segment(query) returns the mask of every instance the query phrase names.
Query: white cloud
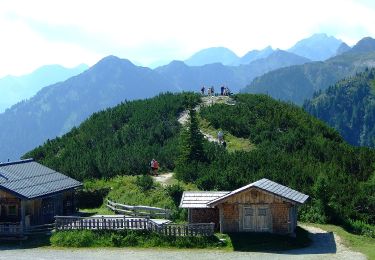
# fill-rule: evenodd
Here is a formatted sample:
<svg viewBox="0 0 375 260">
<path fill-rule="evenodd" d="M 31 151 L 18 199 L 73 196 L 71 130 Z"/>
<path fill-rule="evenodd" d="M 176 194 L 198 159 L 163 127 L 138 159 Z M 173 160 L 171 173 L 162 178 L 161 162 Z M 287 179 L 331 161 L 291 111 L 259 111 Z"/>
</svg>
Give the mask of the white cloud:
<svg viewBox="0 0 375 260">
<path fill-rule="evenodd" d="M 234 50 L 239 56 L 252 49 L 260 49 L 269 45 L 284 49 L 291 47 L 295 42 L 316 32 L 326 32 L 353 44 L 363 36 L 375 36 L 375 7 L 371 2 L 350 0 L 313 1 L 287 0 L 282 1 L 274 0 L 218 0 L 191 1 L 160 0 L 156 1 L 150 0 L 125 1 L 121 0 L 93 1 L 84 0 L 78 1 L 69 0 L 59 1 L 35 0 L 0 1 L 0 31 L 1 35 L 0 52 L 0 76 L 9 73 L 18 74 L 30 71 L 41 65 L 49 63 L 57 63 L 67 66 L 72 66 L 82 62 L 92 64 L 103 56 L 111 54 L 145 63 L 173 58 L 184 59 L 200 49 L 213 46 L 224 46 Z"/>
</svg>

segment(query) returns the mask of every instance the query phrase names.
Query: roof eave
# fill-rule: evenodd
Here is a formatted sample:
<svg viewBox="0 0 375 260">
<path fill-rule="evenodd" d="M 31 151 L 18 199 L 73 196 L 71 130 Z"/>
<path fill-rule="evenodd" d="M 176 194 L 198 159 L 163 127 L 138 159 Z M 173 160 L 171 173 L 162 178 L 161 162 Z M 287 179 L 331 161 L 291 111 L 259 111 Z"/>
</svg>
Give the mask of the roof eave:
<svg viewBox="0 0 375 260">
<path fill-rule="evenodd" d="M 76 185 L 65 189 L 60 190 L 45 194 L 37 196 L 25 196 L 21 194 L 9 189 L 5 187 L 0 185 L 0 189 L 2 189 L 15 196 L 18 198 L 23 199 L 30 200 L 35 199 L 52 196 L 59 193 L 67 191 L 72 189 L 76 189 L 82 187 L 83 185 L 84 184 L 80 183 Z"/>
<path fill-rule="evenodd" d="M 301 205 L 305 203 L 309 198 L 308 194 L 306 200 L 303 201 L 303 203 L 286 198 L 280 195 L 269 191 L 259 187 L 255 186 L 249 186 L 249 187 L 238 192 L 232 193 L 232 194 L 230 193 L 214 200 L 206 204 L 209 205 L 207 206 L 214 207 L 221 203 L 231 196 L 242 192 L 247 191 L 252 188 L 256 188 L 265 192 L 284 199 L 285 200 L 289 201 L 291 203 Z"/>
</svg>

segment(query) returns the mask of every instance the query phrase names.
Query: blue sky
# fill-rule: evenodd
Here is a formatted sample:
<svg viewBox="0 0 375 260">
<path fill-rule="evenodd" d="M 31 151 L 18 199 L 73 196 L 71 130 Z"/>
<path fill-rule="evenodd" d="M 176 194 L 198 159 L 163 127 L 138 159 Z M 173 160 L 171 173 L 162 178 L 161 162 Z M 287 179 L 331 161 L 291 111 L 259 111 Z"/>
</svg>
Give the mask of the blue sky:
<svg viewBox="0 0 375 260">
<path fill-rule="evenodd" d="M 316 0 L 312 1 L 302 0 L 230 0 L 188 0 L 160 0 L 156 1 L 148 0 L 127 1 L 123 0 L 79 0 L 50 1 L 42 0 L 14 0 L 10 1 L 0 0 L 0 77 L 8 74 L 19 75 L 30 72 L 40 66 L 47 64 L 59 64 L 70 67 L 83 63 L 92 65 L 104 56 L 113 55 L 129 59 L 138 64 L 148 65 L 157 61 L 168 61 L 172 59 L 186 59 L 198 50 L 209 47 L 220 46 L 228 47 L 239 55 L 244 55 L 248 50 L 261 49 L 269 45 L 275 48 L 287 49 L 300 39 L 308 37 L 312 34 L 324 32 L 341 39 L 351 45 L 365 36 L 375 36 L 375 1 L 365 0 Z"/>
</svg>

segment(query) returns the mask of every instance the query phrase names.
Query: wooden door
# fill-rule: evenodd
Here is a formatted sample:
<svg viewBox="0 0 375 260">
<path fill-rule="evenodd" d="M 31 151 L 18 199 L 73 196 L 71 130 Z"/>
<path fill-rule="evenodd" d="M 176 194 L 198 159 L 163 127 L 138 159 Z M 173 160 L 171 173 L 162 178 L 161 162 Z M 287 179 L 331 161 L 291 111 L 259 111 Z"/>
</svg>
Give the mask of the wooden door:
<svg viewBox="0 0 375 260">
<path fill-rule="evenodd" d="M 243 208 L 243 228 L 246 230 L 251 231 L 255 231 L 256 227 L 255 228 L 256 224 L 255 217 L 254 215 L 255 211 L 253 206 L 247 206 Z"/>
<path fill-rule="evenodd" d="M 257 215 L 256 217 L 257 221 L 256 230 L 259 232 L 265 232 L 269 231 L 269 219 L 270 221 L 269 212 L 269 207 L 267 206 L 257 206 Z"/>
<path fill-rule="evenodd" d="M 266 232 L 270 231 L 270 222 L 271 220 L 269 206 L 267 205 L 251 205 L 247 206 L 243 206 L 243 227 L 244 231 L 262 232 Z"/>
</svg>

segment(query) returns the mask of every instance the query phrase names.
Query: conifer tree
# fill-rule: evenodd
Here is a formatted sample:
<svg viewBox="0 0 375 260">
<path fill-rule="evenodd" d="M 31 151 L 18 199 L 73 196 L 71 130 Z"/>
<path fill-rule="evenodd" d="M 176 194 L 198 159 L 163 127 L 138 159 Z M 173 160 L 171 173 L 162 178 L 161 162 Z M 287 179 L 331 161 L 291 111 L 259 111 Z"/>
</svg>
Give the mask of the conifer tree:
<svg viewBox="0 0 375 260">
<path fill-rule="evenodd" d="M 181 133 L 180 150 L 180 155 L 177 162 L 176 167 L 176 171 L 179 178 L 188 181 L 193 181 L 197 176 L 197 170 L 195 166 L 197 166 L 199 162 L 205 162 L 206 158 L 204 153 L 203 144 L 204 139 L 203 135 L 200 131 L 197 117 L 196 112 L 192 107 L 189 110 L 190 119 L 185 129 L 183 129 Z"/>
</svg>

